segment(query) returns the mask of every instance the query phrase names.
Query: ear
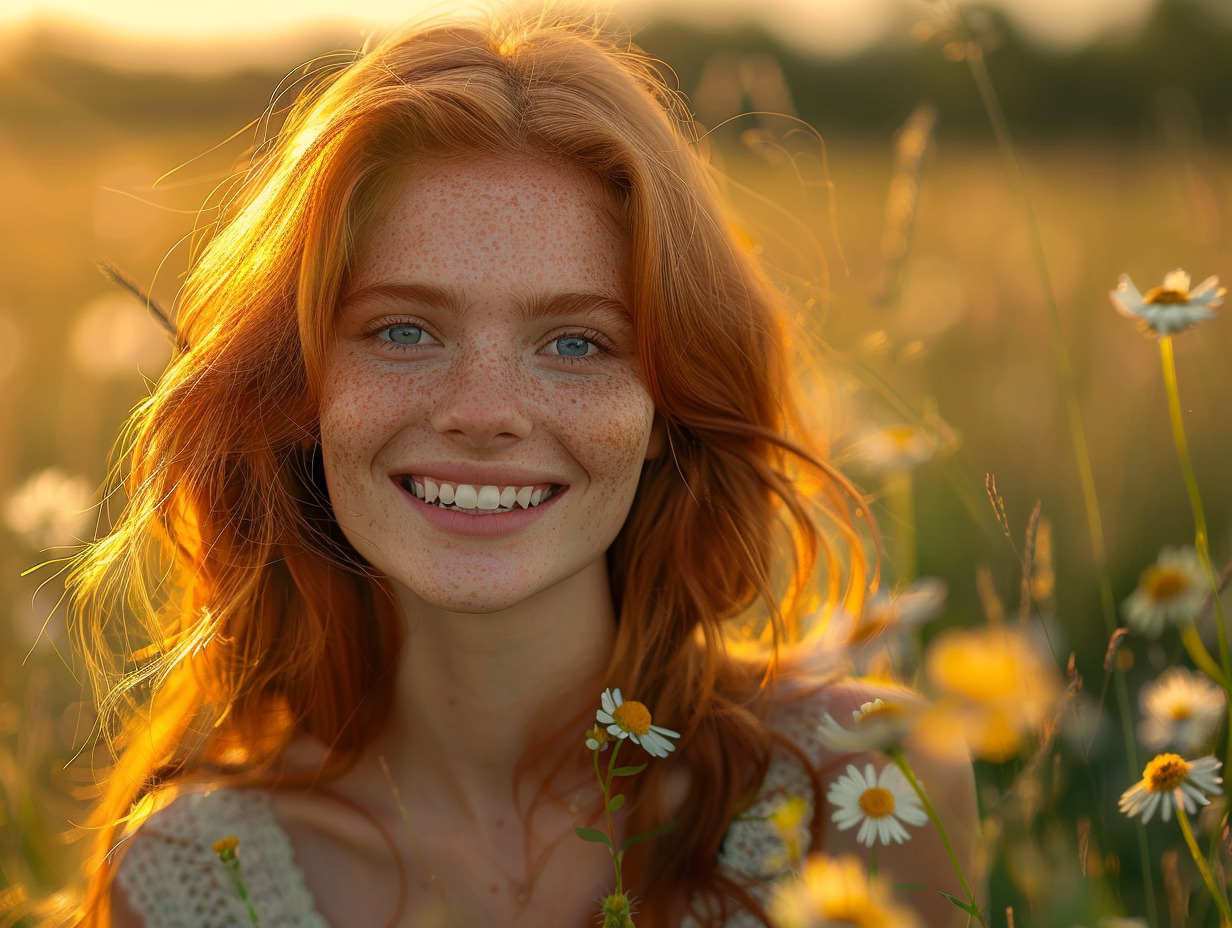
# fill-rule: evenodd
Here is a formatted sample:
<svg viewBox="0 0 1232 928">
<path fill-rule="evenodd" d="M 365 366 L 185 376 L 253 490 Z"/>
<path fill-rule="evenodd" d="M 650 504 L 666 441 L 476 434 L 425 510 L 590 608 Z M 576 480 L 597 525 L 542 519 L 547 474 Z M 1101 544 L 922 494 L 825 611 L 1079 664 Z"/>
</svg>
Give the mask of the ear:
<svg viewBox="0 0 1232 928">
<path fill-rule="evenodd" d="M 667 448 L 667 425 L 657 410 L 654 414 L 652 427 L 645 456 L 647 461 L 657 458 L 663 454 Z"/>
</svg>

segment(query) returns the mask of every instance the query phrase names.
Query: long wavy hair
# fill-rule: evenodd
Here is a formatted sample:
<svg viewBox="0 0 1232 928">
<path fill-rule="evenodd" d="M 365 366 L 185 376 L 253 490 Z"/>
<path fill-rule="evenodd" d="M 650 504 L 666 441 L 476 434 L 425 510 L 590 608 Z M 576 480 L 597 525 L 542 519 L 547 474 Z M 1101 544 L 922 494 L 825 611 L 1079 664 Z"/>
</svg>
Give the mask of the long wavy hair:
<svg viewBox="0 0 1232 928">
<path fill-rule="evenodd" d="M 230 192 L 195 254 L 176 311 L 177 349 L 155 390 L 133 413 L 123 445 L 125 507 L 110 532 L 78 556 L 72 575 L 72 629 L 90 668 L 113 757 L 94 816 L 94 855 L 81 924 L 106 925 L 116 845 L 167 784 L 268 770 L 293 733 L 332 745 L 326 780 L 351 765 L 389 715 L 403 627 L 386 582 L 350 548 L 333 518 L 320 466 L 317 403 L 336 310 L 364 234 L 402 173 L 418 158 L 481 153 L 543 157 L 590 172 L 614 192 L 631 245 L 630 299 L 645 382 L 667 431 L 669 451 L 646 465 L 629 517 L 607 556 L 619 628 L 607 676 L 683 731 L 677 758 L 687 763 L 693 783 L 674 832 L 631 850 L 625 865 L 646 925 L 673 925 L 690 899 L 709 894 L 721 924 L 730 905 L 757 906 L 713 867 L 727 823 L 754 794 L 775 740 L 757 700 L 780 671 L 777 646 L 796 639 L 805 616 L 859 597 L 865 587 L 864 558 L 847 501 L 858 499 L 802 428 L 792 400 L 791 343 L 781 299 L 725 211 L 696 126 L 651 59 L 592 23 L 543 16 L 422 26 L 402 31 L 310 83 Z M 635 778 L 630 827 L 641 831 L 661 820 L 664 763 Z M 733 640 L 760 640 L 768 646 L 756 660 L 732 652 Z"/>
</svg>

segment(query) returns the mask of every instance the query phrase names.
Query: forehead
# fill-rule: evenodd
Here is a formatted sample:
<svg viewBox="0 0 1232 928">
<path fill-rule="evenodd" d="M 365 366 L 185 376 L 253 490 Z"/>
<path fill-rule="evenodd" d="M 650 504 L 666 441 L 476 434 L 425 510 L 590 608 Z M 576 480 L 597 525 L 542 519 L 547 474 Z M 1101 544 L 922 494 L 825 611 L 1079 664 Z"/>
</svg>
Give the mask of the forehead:
<svg viewBox="0 0 1232 928">
<path fill-rule="evenodd" d="M 616 199 L 597 178 L 573 168 L 544 160 L 500 158 L 494 156 L 430 161 L 408 168 L 393 187 L 385 209 L 362 238 L 352 279 L 353 289 L 383 282 L 417 282 L 469 289 L 527 287 L 533 290 L 579 287 L 621 298 L 628 251 L 627 236 L 618 221 Z"/>
</svg>

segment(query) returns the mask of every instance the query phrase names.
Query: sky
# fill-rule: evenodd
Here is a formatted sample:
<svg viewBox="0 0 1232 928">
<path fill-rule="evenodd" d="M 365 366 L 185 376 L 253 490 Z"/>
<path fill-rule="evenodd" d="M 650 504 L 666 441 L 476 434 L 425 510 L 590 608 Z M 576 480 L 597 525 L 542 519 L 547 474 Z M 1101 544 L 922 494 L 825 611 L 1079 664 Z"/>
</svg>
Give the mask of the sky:
<svg viewBox="0 0 1232 928">
<path fill-rule="evenodd" d="M 154 48 L 156 63 L 163 65 L 187 60 L 172 47 L 225 40 L 230 60 L 213 59 L 221 66 L 236 59 L 268 57 L 270 38 L 317 31 L 336 35 L 339 42 L 360 42 L 368 30 L 380 32 L 422 12 L 473 8 L 476 4 L 462 0 L 284 0 L 272 3 L 249 0 L 61 0 L 0 0 L 0 38 L 21 36 L 32 23 L 51 18 L 66 21 L 82 31 L 97 29 L 121 35 L 127 43 Z M 943 0 L 644 0 L 609 0 L 604 4 L 635 25 L 651 19 L 651 12 L 671 12 L 695 22 L 719 25 L 756 20 L 807 50 L 835 57 L 855 54 L 894 33 L 905 34 L 904 24 L 927 17 Z M 1160 0 L 987 0 L 989 5 L 1000 7 L 1029 38 L 1062 51 L 1110 35 L 1131 33 L 1145 21 Z M 1200 4 L 1229 4 L 1229 0 L 1190 0 Z"/>
</svg>

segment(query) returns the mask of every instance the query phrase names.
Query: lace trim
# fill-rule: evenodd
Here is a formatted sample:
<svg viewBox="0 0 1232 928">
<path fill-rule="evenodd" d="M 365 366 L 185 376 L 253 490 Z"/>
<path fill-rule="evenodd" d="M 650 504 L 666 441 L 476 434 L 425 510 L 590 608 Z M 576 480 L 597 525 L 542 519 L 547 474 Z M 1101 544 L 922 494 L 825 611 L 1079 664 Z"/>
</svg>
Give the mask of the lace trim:
<svg viewBox="0 0 1232 928">
<path fill-rule="evenodd" d="M 211 847 L 216 840 L 233 834 L 238 837 L 243 878 L 262 928 L 330 928 L 318 911 L 299 867 L 295 864 L 291 842 L 276 821 L 268 795 L 256 790 L 218 789 L 212 792 L 184 795 L 153 816 L 134 835 L 117 877 L 135 909 L 151 928 L 250 928 L 251 921 L 230 877 Z M 806 803 L 794 851 L 804 858 L 812 846 L 808 827 L 816 802 L 808 772 L 793 753 L 776 750 L 755 803 L 729 825 L 717 862 L 718 868 L 744 885 L 762 904 L 768 903 L 775 881 L 790 871 L 791 848 L 771 823 L 771 816 L 792 798 Z M 818 720 L 806 703 L 787 710 L 774 720 L 775 727 L 802 750 L 811 764 L 819 764 Z M 699 900 L 680 928 L 700 928 L 701 920 L 714 912 L 712 901 Z M 723 928 L 762 928 L 760 921 L 741 909 L 729 918 Z"/>
<path fill-rule="evenodd" d="M 330 928 L 318 913 L 299 866 L 295 864 L 290 840 L 276 822 L 268 795 L 255 790 L 218 789 L 211 792 L 184 795 L 153 816 L 133 835 L 117 876 L 134 910 L 143 916 L 149 928 L 250 928 L 252 922 L 228 872 L 212 848 L 214 841 L 230 835 L 238 836 L 242 877 L 262 928 Z"/>
<path fill-rule="evenodd" d="M 790 872 L 792 852 L 804 859 L 811 849 L 810 823 L 813 817 L 816 799 L 809 774 L 796 755 L 781 749 L 776 749 L 754 804 L 730 824 L 717 859 L 719 870 L 738 882 L 763 905 L 768 904 L 776 881 Z M 800 749 L 811 764 L 818 766 L 821 758 L 821 744 L 817 736 L 819 720 L 808 699 L 788 708 L 773 720 L 774 728 Z M 805 805 L 799 828 L 792 837 L 796 846 L 792 848 L 771 822 L 771 816 L 791 800 L 802 801 Z M 700 928 L 704 919 L 717 913 L 714 902 L 707 901 L 700 904 L 682 921 L 681 928 Z M 763 922 L 741 908 L 727 919 L 723 928 L 764 928 Z"/>
</svg>

